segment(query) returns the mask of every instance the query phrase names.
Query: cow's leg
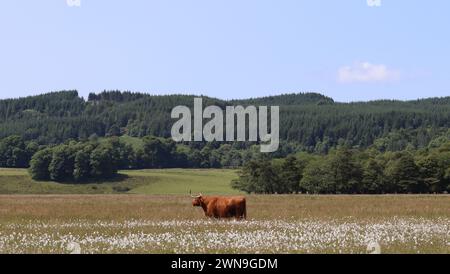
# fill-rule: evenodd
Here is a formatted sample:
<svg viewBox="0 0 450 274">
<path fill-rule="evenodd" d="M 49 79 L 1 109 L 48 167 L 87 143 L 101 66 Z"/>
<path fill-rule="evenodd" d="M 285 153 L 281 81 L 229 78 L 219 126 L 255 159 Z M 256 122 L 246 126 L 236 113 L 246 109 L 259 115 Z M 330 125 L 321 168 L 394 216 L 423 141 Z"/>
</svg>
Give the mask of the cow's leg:
<svg viewBox="0 0 450 274">
<path fill-rule="evenodd" d="M 241 208 L 237 210 L 235 216 L 236 219 L 238 220 L 242 220 L 246 219 L 246 210 L 244 207 L 243 209 Z"/>
<path fill-rule="evenodd" d="M 214 212 L 213 208 L 208 208 L 208 209 L 205 214 L 207 217 L 214 218 L 216 217 L 214 213 Z"/>
<path fill-rule="evenodd" d="M 241 220 L 245 219 L 244 215 L 241 213 L 240 213 L 236 215 L 235 218 L 237 220 Z"/>
</svg>

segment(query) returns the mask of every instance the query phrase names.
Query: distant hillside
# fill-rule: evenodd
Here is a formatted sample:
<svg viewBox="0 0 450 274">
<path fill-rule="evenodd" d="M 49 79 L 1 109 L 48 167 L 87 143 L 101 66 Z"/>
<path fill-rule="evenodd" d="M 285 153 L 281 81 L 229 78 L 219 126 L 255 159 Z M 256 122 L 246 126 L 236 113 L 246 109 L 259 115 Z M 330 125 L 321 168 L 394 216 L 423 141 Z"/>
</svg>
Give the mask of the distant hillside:
<svg viewBox="0 0 450 274">
<path fill-rule="evenodd" d="M 247 105 L 279 105 L 281 109 L 280 118 L 280 136 L 284 141 L 295 143 L 309 150 L 317 150 L 326 149 L 340 143 L 364 147 L 372 145 L 377 139 L 385 138 L 388 145 L 392 145 L 392 140 L 407 138 L 409 143 L 417 147 L 426 146 L 432 140 L 447 133 L 450 123 L 450 97 L 407 101 L 398 101 L 382 100 L 369 102 L 343 103 L 334 102 L 331 98 L 315 93 L 300 93 L 241 100 L 226 101 L 214 98 L 204 97 L 204 104 L 221 106 L 242 104 Z M 60 143 L 69 139 L 84 139 L 94 134 L 100 137 L 111 135 L 128 135 L 138 137 L 149 135 L 164 137 L 170 137 L 170 128 L 174 121 L 170 117 L 170 110 L 177 105 L 193 106 L 194 95 L 178 95 L 156 96 L 138 93 L 111 91 L 89 95 L 87 102 L 78 96 L 77 91 L 63 91 L 17 99 L 0 100 L 0 138 L 12 135 L 20 135 L 26 140 L 36 140 L 40 143 Z"/>
</svg>

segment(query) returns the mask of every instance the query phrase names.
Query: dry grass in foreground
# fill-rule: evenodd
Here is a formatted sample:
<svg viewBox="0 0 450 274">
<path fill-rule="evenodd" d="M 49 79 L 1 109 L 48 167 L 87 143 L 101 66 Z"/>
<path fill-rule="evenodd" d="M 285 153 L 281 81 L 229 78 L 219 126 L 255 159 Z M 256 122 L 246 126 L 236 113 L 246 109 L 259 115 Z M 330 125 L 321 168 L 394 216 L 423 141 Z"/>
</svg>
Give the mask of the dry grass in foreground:
<svg viewBox="0 0 450 274">
<path fill-rule="evenodd" d="M 72 242 L 79 244 L 83 253 L 213 253 L 365 253 L 369 243 L 378 242 L 385 253 L 450 253 L 450 196 L 446 195 L 325 196 L 279 195 L 270 196 L 256 195 L 248 196 L 248 222 L 212 221 L 204 218 L 201 209 L 192 207 L 190 198 L 185 196 L 155 195 L 150 196 L 136 195 L 0 195 L 0 253 L 65 253 Z"/>
</svg>

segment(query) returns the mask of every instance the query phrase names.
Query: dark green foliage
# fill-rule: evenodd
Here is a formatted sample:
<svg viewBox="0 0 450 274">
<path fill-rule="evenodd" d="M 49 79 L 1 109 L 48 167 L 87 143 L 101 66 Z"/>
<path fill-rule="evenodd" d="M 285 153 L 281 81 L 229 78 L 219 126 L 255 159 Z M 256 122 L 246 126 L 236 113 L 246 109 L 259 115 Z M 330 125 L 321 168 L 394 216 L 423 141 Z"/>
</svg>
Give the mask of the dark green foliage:
<svg viewBox="0 0 450 274">
<path fill-rule="evenodd" d="M 144 137 L 144 146 L 143 151 L 144 149 L 143 160 L 143 167 L 154 168 L 162 168 L 174 166 L 173 160 L 175 157 L 176 149 L 176 145 L 173 141 L 169 139 L 163 140 L 158 138 L 152 137 Z"/>
<path fill-rule="evenodd" d="M 75 157 L 73 176 L 76 181 L 83 181 L 89 178 L 91 172 L 90 157 L 92 150 L 90 146 L 86 146 L 85 148 L 76 152 Z"/>
<path fill-rule="evenodd" d="M 241 179 L 232 183 L 235 187 L 249 192 L 272 193 L 308 192 L 313 193 L 376 193 L 441 192 L 449 189 L 450 171 L 450 97 L 408 101 L 381 101 L 350 103 L 336 103 L 332 99 L 316 93 L 294 94 L 228 101 L 203 97 L 204 107 L 213 104 L 223 108 L 228 105 L 280 105 L 280 148 L 275 152 L 262 157 L 257 144 L 249 142 L 195 142 L 175 144 L 170 138 L 170 129 L 174 121 L 170 117 L 170 112 L 174 106 L 185 105 L 192 108 L 194 96 L 179 95 L 157 96 L 135 93 L 114 91 L 91 94 L 86 102 L 76 91 L 64 91 L 17 99 L 0 100 L 0 167 L 29 167 L 34 179 L 74 182 L 83 182 L 91 179 L 115 176 L 118 169 L 187 167 L 198 168 L 242 167 Z M 140 137 L 138 146 L 122 142 L 120 136 L 128 137 Z M 284 160 L 273 160 L 304 151 L 314 156 L 289 157 Z"/>
<path fill-rule="evenodd" d="M 54 181 L 67 181 L 72 179 L 74 167 L 75 159 L 75 150 L 68 145 L 61 145 L 54 148 L 53 151 L 52 160 L 49 165 L 50 179 Z"/>
<path fill-rule="evenodd" d="M 232 182 L 232 187 L 250 193 L 293 193 L 298 185 L 298 190 L 304 193 L 327 194 L 371 194 L 394 193 L 441 193 L 449 191 L 450 181 L 450 141 L 438 147 L 419 150 L 407 150 L 399 152 L 379 152 L 373 149 L 361 150 L 349 149 L 344 146 L 332 151 L 327 155 L 316 155 L 308 157 L 291 157 L 281 160 L 248 161 L 239 172 L 239 179 Z"/>
<path fill-rule="evenodd" d="M 351 103 L 336 103 L 332 99 L 316 93 L 301 93 L 242 100 L 226 101 L 213 98 L 204 97 L 204 106 L 215 104 L 223 108 L 228 105 L 280 105 L 280 137 L 282 141 L 294 144 L 299 149 L 311 152 L 326 153 L 341 142 L 352 147 L 368 147 L 377 140 L 376 146 L 381 150 L 390 151 L 404 150 L 408 146 L 416 149 L 426 147 L 430 141 L 446 133 L 450 124 L 450 97 L 408 101 L 379 101 Z M 41 144 L 59 144 L 71 139 L 85 140 L 95 133 L 98 137 L 126 135 L 138 137 L 148 136 L 169 137 L 171 126 L 174 121 L 169 117 L 173 106 L 182 105 L 192 107 L 194 96 L 180 95 L 155 96 L 130 92 L 106 91 L 99 94 L 90 94 L 88 102 L 78 97 L 77 91 L 64 91 L 18 99 L 0 100 L 0 139 L 12 135 L 20 135 L 25 141 L 34 140 Z M 280 156 L 288 155 L 288 151 L 279 150 Z"/>
<path fill-rule="evenodd" d="M 339 149 L 333 154 L 329 155 L 327 160 L 329 163 L 328 170 L 334 183 L 334 188 L 333 193 L 360 193 L 360 184 L 362 177 L 362 169 L 360 165 L 356 160 L 352 151 L 345 147 Z"/>
<path fill-rule="evenodd" d="M 116 174 L 117 170 L 117 163 L 113 156 L 114 152 L 112 146 L 98 145 L 92 152 L 90 158 L 90 174 L 92 178 L 109 178 Z"/>
<path fill-rule="evenodd" d="M 383 173 L 385 168 L 375 159 L 371 158 L 366 161 L 363 168 L 362 181 L 361 191 L 363 189 L 365 194 L 380 194 L 384 192 L 384 185 L 387 181 Z"/>
<path fill-rule="evenodd" d="M 255 161 L 250 161 L 244 165 L 243 169 L 239 173 L 240 179 L 232 181 L 232 187 L 251 193 L 252 192 L 270 194 L 279 192 L 281 193 L 283 186 L 277 183 L 279 179 L 275 169 L 270 161 L 266 160 L 257 161 L 253 160 Z"/>
<path fill-rule="evenodd" d="M 320 194 L 333 193 L 336 191 L 336 187 L 333 181 L 332 175 L 330 172 L 330 166 L 328 161 L 324 160 L 313 160 L 306 166 L 302 178 L 300 182 L 300 187 L 304 193 Z"/>
<path fill-rule="evenodd" d="M 134 154 L 131 148 L 131 152 L 129 146 L 121 142 L 116 138 L 100 141 L 77 142 L 70 142 L 66 144 L 50 147 L 40 150 L 32 157 L 30 169 L 30 173 L 33 179 L 42 181 L 51 180 L 59 182 L 78 183 L 84 182 L 96 178 L 110 178 L 116 175 L 120 165 L 129 165 L 128 160 L 132 157 L 126 153 Z"/>
<path fill-rule="evenodd" d="M 50 176 L 49 167 L 50 163 L 52 160 L 52 154 L 53 154 L 52 150 L 47 148 L 39 151 L 34 154 L 30 162 L 30 167 L 29 171 L 31 176 L 34 180 L 38 180 L 43 181 L 50 180 Z"/>
<path fill-rule="evenodd" d="M 301 181 L 304 168 L 304 163 L 300 161 L 295 157 L 291 155 L 286 158 L 283 162 L 281 166 L 281 170 L 279 176 L 282 185 L 284 186 L 281 192 L 284 193 L 290 193 L 288 192 L 298 193 L 300 190 L 300 186 L 299 182 Z"/>
<path fill-rule="evenodd" d="M 426 190 L 421 186 L 422 182 L 419 178 L 419 168 L 416 164 L 412 155 L 408 152 L 403 152 L 399 153 L 395 153 L 392 159 L 388 161 L 385 174 L 388 180 L 392 185 L 391 192 L 408 193 L 419 193 Z"/>
<path fill-rule="evenodd" d="M 20 136 L 11 136 L 4 139 L 0 139 L 0 167 L 10 167 L 23 168 L 28 167 L 31 156 L 38 150 L 38 146 L 35 142 L 31 142 L 25 143 Z"/>
</svg>

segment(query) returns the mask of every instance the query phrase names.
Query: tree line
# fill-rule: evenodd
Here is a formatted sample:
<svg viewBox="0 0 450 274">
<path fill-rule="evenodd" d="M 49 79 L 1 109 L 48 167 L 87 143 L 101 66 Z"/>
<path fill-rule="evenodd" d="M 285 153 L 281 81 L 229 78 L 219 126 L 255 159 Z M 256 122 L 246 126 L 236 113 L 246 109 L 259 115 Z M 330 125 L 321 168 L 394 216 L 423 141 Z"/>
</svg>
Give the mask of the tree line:
<svg viewBox="0 0 450 274">
<path fill-rule="evenodd" d="M 384 143 L 380 141 L 379 145 L 390 151 L 399 151 L 411 147 L 417 150 L 426 147 L 431 140 L 447 131 L 450 125 L 450 97 L 407 101 L 391 101 L 387 100 L 352 103 L 336 103 L 331 98 L 315 93 L 299 93 L 265 97 L 227 101 L 203 96 L 204 106 L 215 104 L 222 108 L 228 105 L 280 105 L 280 139 L 286 143 L 293 144 L 305 151 L 325 154 L 331 149 L 343 144 L 353 147 L 366 148 L 374 145 L 376 140 L 384 138 Z M 41 145 L 60 144 L 68 140 L 87 141 L 94 134 L 100 137 L 119 136 L 126 135 L 142 138 L 146 136 L 170 137 L 171 125 L 175 122 L 170 117 L 171 109 L 178 105 L 193 106 L 193 95 L 174 95 L 156 96 L 140 93 L 113 91 L 107 91 L 97 94 L 91 93 L 86 100 L 79 97 L 77 91 L 62 91 L 16 99 L 0 100 L 0 138 L 16 135 L 20 136 L 26 141 L 34 141 Z"/>
<path fill-rule="evenodd" d="M 39 145 L 34 142 L 26 142 L 19 136 L 11 136 L 0 140 L 0 167 L 13 168 L 28 168 L 33 179 L 40 181 L 50 181 L 74 183 L 81 183 L 96 179 L 107 179 L 116 176 L 118 170 L 137 169 L 170 168 L 215 168 L 230 167 L 235 168 L 240 166 L 246 161 L 257 158 L 260 153 L 256 145 L 233 143 L 229 144 L 213 143 L 193 143 L 177 144 L 172 139 L 149 136 L 133 141 L 142 141 L 140 145 L 134 146 L 118 137 L 100 138 L 93 136 L 86 141 L 80 141 L 70 140 L 60 145 Z"/>
<path fill-rule="evenodd" d="M 326 155 L 318 155 L 302 153 L 282 159 L 265 159 L 253 160 L 246 163 L 239 172 L 239 179 L 232 181 L 232 187 L 250 193 L 264 193 L 268 194 L 281 193 L 340 194 L 373 194 L 396 193 L 442 193 L 450 191 L 450 142 L 447 140 L 439 145 L 435 144 L 425 149 L 417 150 L 406 150 L 394 152 L 382 152 L 374 148 L 366 149 L 352 149 L 344 146 L 333 149 Z"/>
<path fill-rule="evenodd" d="M 94 134 L 84 141 L 68 140 L 61 144 L 40 145 L 34 141 L 26 141 L 20 136 L 10 136 L 0 140 L 0 167 L 13 168 L 28 168 L 33 155 L 37 152 L 45 150 L 47 154 L 53 155 L 54 151 L 63 150 L 62 154 L 74 156 L 79 150 L 90 153 L 100 145 L 110 143 L 112 148 L 119 148 L 120 164 L 118 169 L 164 168 L 238 168 L 246 161 L 257 158 L 259 153 L 259 145 L 251 142 L 194 142 L 176 143 L 170 138 L 161 138 L 153 136 L 146 136 L 142 138 L 135 138 L 129 137 L 125 138 L 114 136 L 100 138 Z M 280 157 L 285 156 L 298 150 L 295 145 L 283 142 L 276 153 L 272 153 L 271 157 Z M 132 146 L 133 142 L 138 144 Z"/>
<path fill-rule="evenodd" d="M 305 192 L 320 193 L 373 193 L 434 190 L 441 191 L 446 187 L 426 188 L 423 183 L 434 185 L 438 181 L 443 184 L 449 165 L 446 147 L 450 139 L 447 133 L 430 141 L 427 147 L 418 150 L 410 146 L 400 151 L 390 151 L 385 147 L 390 144 L 395 144 L 402 139 L 393 138 L 393 143 L 384 138 L 376 140 L 374 145 L 367 149 L 352 148 L 343 143 L 336 148 L 330 148 L 325 152 L 315 153 L 305 152 L 291 144 L 283 143 L 275 154 L 260 154 L 258 144 L 242 142 L 225 143 L 213 142 L 209 143 L 199 142 L 175 143 L 169 138 L 161 138 L 150 136 L 129 140 L 118 137 L 100 138 L 94 135 L 86 141 L 71 140 L 59 145 L 40 145 L 33 141 L 25 141 L 19 136 L 11 136 L 0 140 L 0 167 L 15 168 L 30 168 L 31 176 L 37 180 L 65 181 L 79 183 L 92 179 L 113 177 L 121 169 L 170 168 L 242 168 L 240 180 L 234 183 L 237 188 L 250 192 L 267 193 Z M 414 190 L 411 185 L 405 188 L 398 188 L 400 184 L 406 184 L 408 180 L 413 184 L 422 185 Z M 392 177 L 394 166 L 399 173 L 403 168 L 405 174 Z M 389 182 L 400 182 L 394 186 L 389 186 Z M 412 179 L 408 179 L 407 174 L 413 174 Z M 140 143 L 133 146 L 132 142 Z M 291 155 L 301 155 L 296 158 Z"/>
<path fill-rule="evenodd" d="M 25 168 L 29 166 L 29 162 L 31 158 L 41 147 L 34 141 L 26 142 L 19 136 L 10 136 L 0 140 L 0 167 L 11 168 Z"/>
<path fill-rule="evenodd" d="M 83 182 L 87 180 L 96 178 L 107 179 L 112 177 L 116 174 L 119 167 L 126 158 L 122 158 L 122 153 L 126 151 L 126 147 L 117 142 L 93 143 L 95 142 L 85 143 L 69 142 L 71 143 L 46 148 L 41 150 L 34 154 L 31 160 L 29 169 L 31 176 L 34 180 L 45 181 L 50 180 L 58 182 Z"/>
</svg>

